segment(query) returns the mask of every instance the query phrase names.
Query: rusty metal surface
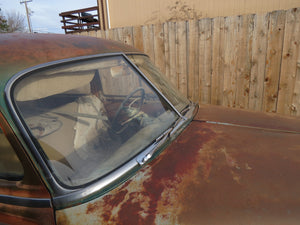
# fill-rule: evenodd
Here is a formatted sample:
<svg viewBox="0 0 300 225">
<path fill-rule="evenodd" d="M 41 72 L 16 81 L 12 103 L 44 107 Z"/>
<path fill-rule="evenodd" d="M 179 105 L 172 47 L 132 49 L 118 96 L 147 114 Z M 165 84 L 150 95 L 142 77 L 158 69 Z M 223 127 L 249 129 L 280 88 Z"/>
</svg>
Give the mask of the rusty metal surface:
<svg viewBox="0 0 300 225">
<path fill-rule="evenodd" d="M 196 224 L 274 224 L 299 224 L 300 218 L 300 134 L 282 132 L 252 128 L 213 124 L 202 122 L 195 120 L 186 129 L 164 152 L 125 183 L 104 196 L 82 205 L 58 211 L 56 215 L 58 224 Z M 248 123 L 259 125 L 272 126 L 273 119 L 264 115 L 258 116 L 253 121 L 249 119 Z M 281 122 L 289 123 L 292 127 L 292 120 L 281 118 Z M 239 111 L 240 118 L 247 117 L 247 112 Z M 218 113 L 226 115 L 226 109 L 222 110 L 218 107 Z M 205 113 L 209 116 L 214 110 L 207 108 Z M 231 122 L 235 119 L 236 123 L 239 119 L 232 117 Z M 294 123 L 300 122 L 295 118 Z M 202 118 L 199 114 L 196 119 Z"/>
<path fill-rule="evenodd" d="M 46 207 L 43 207 L 39 200 L 44 199 L 49 200 L 50 203 L 51 196 L 31 163 L 22 146 L 0 112 L 0 127 L 3 131 L 11 145 L 16 152 L 24 170 L 24 178 L 20 180 L 1 180 L 0 185 L 0 223 L 9 224 L 53 224 L 55 223 L 53 210 L 50 205 Z M 36 206 L 32 205 L 32 199 L 36 204 Z"/>
<path fill-rule="evenodd" d="M 0 34 L 0 77 L 1 79 L 9 77 L 23 69 L 36 65 L 57 60 L 86 55 L 117 52 L 137 52 L 137 50 L 132 47 L 123 45 L 117 42 L 110 41 L 97 38 L 83 36 L 71 35 L 47 34 Z"/>
<path fill-rule="evenodd" d="M 290 131 L 300 132 L 300 117 L 290 117 L 278 114 L 272 113 L 268 113 L 249 111 L 241 109 L 236 109 L 219 106 L 209 105 L 200 105 L 199 112 L 195 119 L 197 120 L 212 121 L 242 125 L 255 127 L 262 128 L 276 129 Z"/>
<path fill-rule="evenodd" d="M 47 225 L 54 225 L 54 219 L 53 210 L 49 208 L 48 209 L 44 208 L 36 208 L 17 206 L 8 205 L 0 203 L 0 224 L 8 224 L 15 225 L 13 224 L 31 225 L 35 224 L 36 225 L 40 224 Z"/>
</svg>

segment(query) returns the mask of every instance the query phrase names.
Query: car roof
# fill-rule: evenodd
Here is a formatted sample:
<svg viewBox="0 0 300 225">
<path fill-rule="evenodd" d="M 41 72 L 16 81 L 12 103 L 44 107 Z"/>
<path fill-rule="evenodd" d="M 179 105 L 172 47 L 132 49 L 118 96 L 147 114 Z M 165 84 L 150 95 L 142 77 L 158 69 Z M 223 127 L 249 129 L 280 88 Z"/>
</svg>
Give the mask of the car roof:
<svg viewBox="0 0 300 225">
<path fill-rule="evenodd" d="M 132 47 L 118 42 L 92 37 L 76 35 L 52 34 L 21 34 L 14 33 L 12 34 L 0 34 L 0 81 L 2 84 L 16 73 L 27 68 L 44 63 L 69 58 L 88 55 L 93 55 L 105 53 L 114 53 L 118 52 L 131 53 L 140 53 L 139 51 Z"/>
<path fill-rule="evenodd" d="M 78 35 L 52 34 L 40 34 L 18 33 L 13 33 L 9 34 L 0 34 L 0 111 L 8 120 L 11 116 L 8 111 L 7 104 L 3 93 L 10 78 L 19 72 L 28 68 L 45 63 L 51 62 L 64 59 L 82 56 L 122 52 L 126 54 L 133 53 L 142 53 L 130 46 L 117 42 L 93 37 Z"/>
</svg>

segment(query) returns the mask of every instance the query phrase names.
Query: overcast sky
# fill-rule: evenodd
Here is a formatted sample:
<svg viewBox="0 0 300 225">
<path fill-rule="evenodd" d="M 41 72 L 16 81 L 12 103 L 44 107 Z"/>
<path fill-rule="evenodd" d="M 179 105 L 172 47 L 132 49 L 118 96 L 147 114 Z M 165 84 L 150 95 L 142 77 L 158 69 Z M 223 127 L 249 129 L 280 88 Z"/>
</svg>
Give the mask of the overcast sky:
<svg viewBox="0 0 300 225">
<path fill-rule="evenodd" d="M 27 3 L 28 7 L 33 12 L 31 16 L 31 23 L 33 31 L 40 32 L 60 33 L 64 33 L 64 29 L 61 29 L 62 23 L 59 21 L 62 19 L 58 14 L 62 12 L 68 11 L 97 6 L 97 0 L 33 0 Z M 26 27 L 27 25 L 26 12 L 24 4 L 20 4 L 20 0 L 0 0 L 0 6 L 1 10 L 4 15 L 8 12 L 16 11 L 24 15 L 25 19 Z"/>
</svg>

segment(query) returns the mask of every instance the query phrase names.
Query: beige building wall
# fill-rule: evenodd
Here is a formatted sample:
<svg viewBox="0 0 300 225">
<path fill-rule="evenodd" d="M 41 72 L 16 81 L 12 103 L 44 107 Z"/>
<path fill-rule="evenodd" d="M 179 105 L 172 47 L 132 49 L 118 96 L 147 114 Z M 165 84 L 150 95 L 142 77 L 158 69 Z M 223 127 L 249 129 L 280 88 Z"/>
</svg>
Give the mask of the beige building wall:
<svg viewBox="0 0 300 225">
<path fill-rule="evenodd" d="M 110 22 L 110 28 L 133 26 L 161 23 L 168 21 L 183 20 L 197 19 L 201 18 L 238 15 L 269 12 L 276 10 L 284 10 L 292 8 L 300 7 L 300 0 L 107 0 L 108 4 Z"/>
</svg>

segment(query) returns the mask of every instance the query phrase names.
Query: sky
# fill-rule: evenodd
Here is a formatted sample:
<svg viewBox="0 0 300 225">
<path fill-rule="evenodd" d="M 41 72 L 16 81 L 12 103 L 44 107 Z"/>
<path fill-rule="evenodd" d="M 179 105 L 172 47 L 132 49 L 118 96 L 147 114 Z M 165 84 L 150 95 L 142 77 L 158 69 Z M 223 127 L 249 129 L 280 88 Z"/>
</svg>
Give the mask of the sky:
<svg viewBox="0 0 300 225">
<path fill-rule="evenodd" d="M 63 24 L 59 21 L 63 18 L 58 15 L 62 12 L 97 6 L 97 0 L 33 0 L 27 3 L 28 8 L 33 12 L 31 16 L 30 15 L 31 25 L 34 32 L 45 33 L 64 33 L 64 31 L 61 27 Z M 26 26 L 28 26 L 25 7 L 25 4 L 20 4 L 20 0 L 0 0 L 0 6 L 2 14 L 5 16 L 6 13 L 15 12 L 22 14 L 24 17 Z"/>
</svg>

